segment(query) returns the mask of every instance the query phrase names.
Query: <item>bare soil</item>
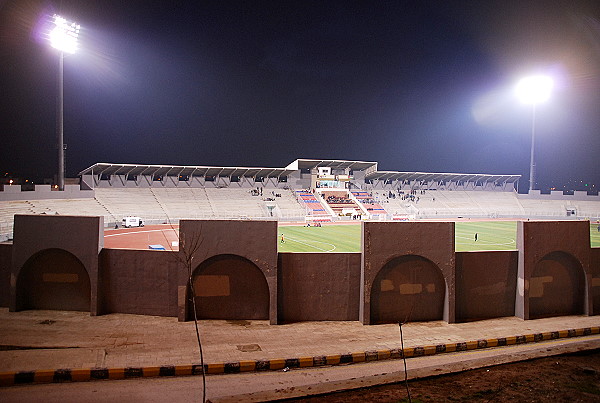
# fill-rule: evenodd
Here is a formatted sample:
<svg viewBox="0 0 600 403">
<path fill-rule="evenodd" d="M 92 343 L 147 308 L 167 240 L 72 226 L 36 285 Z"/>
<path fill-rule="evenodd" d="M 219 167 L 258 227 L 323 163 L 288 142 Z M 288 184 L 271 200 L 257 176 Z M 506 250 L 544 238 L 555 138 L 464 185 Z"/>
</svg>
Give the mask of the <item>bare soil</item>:
<svg viewBox="0 0 600 403">
<path fill-rule="evenodd" d="M 505 401 L 526 402 L 600 402 L 600 349 L 586 352 L 542 358 L 533 360 L 495 366 L 452 374 L 409 381 L 408 385 L 412 402 L 452 402 L 457 401 L 480 402 L 501 402 Z M 321 402 L 408 402 L 406 384 L 402 383 L 393 384 L 301 399 L 293 399 L 293 401 L 314 403 Z"/>
</svg>

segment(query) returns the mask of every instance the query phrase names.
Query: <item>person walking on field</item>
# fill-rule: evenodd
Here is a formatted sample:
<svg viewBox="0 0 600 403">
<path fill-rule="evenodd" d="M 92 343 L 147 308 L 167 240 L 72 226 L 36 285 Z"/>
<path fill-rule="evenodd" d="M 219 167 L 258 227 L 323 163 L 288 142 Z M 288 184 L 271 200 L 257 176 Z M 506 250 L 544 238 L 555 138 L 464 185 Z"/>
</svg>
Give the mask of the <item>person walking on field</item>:
<svg viewBox="0 0 600 403">
<path fill-rule="evenodd" d="M 281 234 L 281 238 L 280 243 L 285 243 L 285 241 L 284 234 Z"/>
<path fill-rule="evenodd" d="M 475 241 L 479 240 L 478 239 L 478 233 L 475 233 L 474 238 Z"/>
</svg>

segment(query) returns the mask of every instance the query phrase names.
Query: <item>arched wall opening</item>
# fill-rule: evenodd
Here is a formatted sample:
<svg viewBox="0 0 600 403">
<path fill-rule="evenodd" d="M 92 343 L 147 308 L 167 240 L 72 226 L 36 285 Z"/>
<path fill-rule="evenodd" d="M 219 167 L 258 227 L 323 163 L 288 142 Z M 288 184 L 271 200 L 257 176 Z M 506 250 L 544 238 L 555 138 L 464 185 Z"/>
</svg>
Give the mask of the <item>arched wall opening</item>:
<svg viewBox="0 0 600 403">
<path fill-rule="evenodd" d="M 557 251 L 546 255 L 536 263 L 529 281 L 529 319 L 558 316 L 583 314 L 585 306 L 585 277 L 583 269 L 579 261 L 568 253 Z"/>
<path fill-rule="evenodd" d="M 194 271 L 192 280 L 193 284 L 194 297 L 196 304 L 196 315 L 198 319 L 255 320 L 264 320 L 269 319 L 269 303 L 270 299 L 267 281 L 262 271 L 253 263 L 247 259 L 236 255 L 225 254 L 214 256 L 201 263 Z M 188 311 L 193 319 L 193 309 L 191 305 Z"/>
<path fill-rule="evenodd" d="M 418 321 L 442 320 L 443 316 L 446 291 L 445 282 L 441 271 L 433 262 L 420 256 L 408 255 L 393 259 L 383 266 L 376 276 L 372 286 L 370 306 L 371 310 L 370 315 L 373 324 Z"/>
<path fill-rule="evenodd" d="M 18 274 L 16 291 L 19 310 L 24 310 L 28 309 L 86 311 L 90 311 L 91 292 L 90 279 L 86 269 L 79 259 L 65 250 L 52 248 L 40 251 L 27 260 Z"/>
</svg>

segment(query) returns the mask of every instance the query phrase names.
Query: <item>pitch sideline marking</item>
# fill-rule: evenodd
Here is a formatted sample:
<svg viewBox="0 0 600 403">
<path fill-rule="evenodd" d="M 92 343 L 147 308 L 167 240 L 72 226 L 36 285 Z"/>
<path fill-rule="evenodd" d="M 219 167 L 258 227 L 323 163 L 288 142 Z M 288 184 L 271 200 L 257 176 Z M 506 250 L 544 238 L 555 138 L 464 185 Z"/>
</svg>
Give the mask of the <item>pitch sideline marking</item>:
<svg viewBox="0 0 600 403">
<path fill-rule="evenodd" d="M 323 249 L 318 247 L 298 240 L 293 238 L 287 238 L 290 240 L 304 245 L 310 247 L 320 250 L 324 252 L 330 252 L 336 249 L 336 246 L 333 244 L 328 243 L 320 241 L 309 241 L 312 242 L 320 243 L 332 246 L 333 248 L 329 250 Z"/>
</svg>

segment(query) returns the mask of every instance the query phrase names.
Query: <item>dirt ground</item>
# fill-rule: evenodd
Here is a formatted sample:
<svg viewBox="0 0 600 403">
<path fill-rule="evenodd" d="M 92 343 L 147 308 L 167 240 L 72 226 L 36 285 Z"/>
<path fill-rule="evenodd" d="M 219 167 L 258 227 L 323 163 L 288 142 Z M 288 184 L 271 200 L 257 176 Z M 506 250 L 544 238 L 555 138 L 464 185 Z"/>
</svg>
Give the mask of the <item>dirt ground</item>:
<svg viewBox="0 0 600 403">
<path fill-rule="evenodd" d="M 507 364 L 418 380 L 410 380 L 408 384 L 412 402 L 450 402 L 454 401 L 489 402 L 513 401 L 518 402 L 600 402 L 600 349 L 595 351 L 536 359 L 529 361 Z M 344 392 L 304 399 L 293 399 L 300 402 L 409 402 L 405 383 L 395 384 Z"/>
</svg>

